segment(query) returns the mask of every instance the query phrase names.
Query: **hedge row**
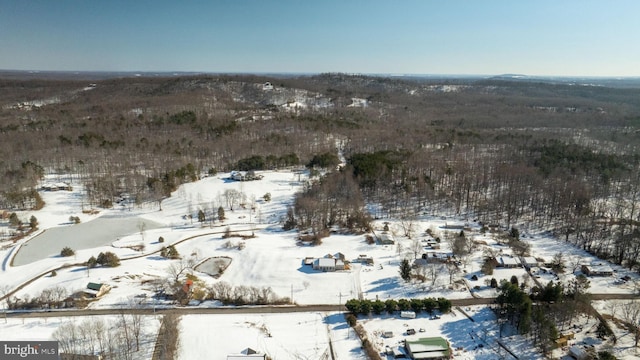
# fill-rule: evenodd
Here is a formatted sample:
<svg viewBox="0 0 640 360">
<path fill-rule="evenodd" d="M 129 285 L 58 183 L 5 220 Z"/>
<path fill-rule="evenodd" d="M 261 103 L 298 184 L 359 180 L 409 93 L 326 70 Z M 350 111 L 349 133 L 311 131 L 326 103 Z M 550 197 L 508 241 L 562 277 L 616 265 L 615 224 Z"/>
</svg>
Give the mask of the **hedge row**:
<svg viewBox="0 0 640 360">
<path fill-rule="evenodd" d="M 417 313 L 425 311 L 431 314 L 434 310 L 438 310 L 442 313 L 448 313 L 452 306 L 450 300 L 443 298 L 431 298 L 415 299 L 398 299 L 400 300 L 389 299 L 385 301 L 377 300 L 364 300 L 352 299 L 347 301 L 345 305 L 348 311 L 354 314 L 369 315 L 371 312 L 378 315 L 384 312 L 391 314 L 398 311 L 413 311 Z"/>
</svg>

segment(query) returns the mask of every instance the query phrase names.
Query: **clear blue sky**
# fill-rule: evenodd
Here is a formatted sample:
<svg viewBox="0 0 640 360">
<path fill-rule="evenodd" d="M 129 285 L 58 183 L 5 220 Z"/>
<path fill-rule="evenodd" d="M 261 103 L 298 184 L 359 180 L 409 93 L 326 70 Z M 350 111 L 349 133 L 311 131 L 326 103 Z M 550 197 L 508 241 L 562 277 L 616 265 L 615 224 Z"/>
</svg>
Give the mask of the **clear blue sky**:
<svg viewBox="0 0 640 360">
<path fill-rule="evenodd" d="M 403 0 L 399 1 L 357 0 L 219 0 L 215 1 L 87 0 L 0 0 L 0 69 L 37 70 L 59 70 L 245 72 L 249 73 L 268 72 L 308 73 L 329 72 L 415 74 L 468 74 L 491 75 L 509 73 L 537 75 L 598 76 L 640 76 L 640 0 Z"/>
</svg>

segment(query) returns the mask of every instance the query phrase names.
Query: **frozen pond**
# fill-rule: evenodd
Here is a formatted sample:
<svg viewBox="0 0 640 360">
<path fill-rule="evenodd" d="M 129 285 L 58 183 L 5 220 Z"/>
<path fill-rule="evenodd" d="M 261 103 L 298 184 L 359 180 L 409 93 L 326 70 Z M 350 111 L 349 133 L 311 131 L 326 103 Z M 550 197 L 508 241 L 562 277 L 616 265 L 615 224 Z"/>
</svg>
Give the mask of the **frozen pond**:
<svg viewBox="0 0 640 360">
<path fill-rule="evenodd" d="M 119 238 L 128 235 L 140 232 L 140 224 L 144 223 L 146 230 L 163 227 L 161 224 L 138 217 L 121 218 L 117 217 L 101 217 L 91 221 L 74 225 L 52 228 L 30 240 L 20 248 L 13 261 L 13 266 L 20 266 L 49 257 L 58 255 L 62 249 L 67 246 L 74 250 L 88 249 L 102 246 L 109 245 Z"/>
<path fill-rule="evenodd" d="M 218 278 L 231 263 L 231 258 L 227 257 L 213 257 L 208 259 L 207 259 L 200 264 L 196 266 L 195 270 L 208 274 L 214 277 Z"/>
</svg>

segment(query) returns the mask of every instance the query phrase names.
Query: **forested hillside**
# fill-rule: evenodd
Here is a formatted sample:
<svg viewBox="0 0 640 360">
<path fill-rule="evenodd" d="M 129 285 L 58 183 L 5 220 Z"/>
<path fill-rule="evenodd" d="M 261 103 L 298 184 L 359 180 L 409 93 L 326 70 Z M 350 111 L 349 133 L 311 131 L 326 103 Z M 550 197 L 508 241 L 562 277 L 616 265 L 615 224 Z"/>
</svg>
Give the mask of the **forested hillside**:
<svg viewBox="0 0 640 360">
<path fill-rule="evenodd" d="M 551 229 L 567 240 L 595 254 L 634 269 L 640 254 L 640 179 L 639 164 L 640 88 L 494 79 L 450 79 L 388 78 L 331 74 L 314 76 L 288 77 L 231 76 L 135 77 L 89 80 L 0 78 L 0 209 L 12 210 L 37 205 L 35 190 L 44 173 L 70 173 L 87 185 L 86 203 L 92 207 L 109 206 L 125 192 L 140 202 L 160 200 L 183 183 L 220 170 L 256 170 L 308 165 L 334 170 L 343 155 L 347 164 L 300 195 L 291 210 L 289 224 L 318 231 L 340 224 L 355 230 L 366 227 L 366 216 L 402 218 L 409 222 L 419 213 L 453 213 L 474 220 L 507 227 L 524 222 Z M 376 205 L 372 214 L 363 214 L 364 202 Z"/>
</svg>

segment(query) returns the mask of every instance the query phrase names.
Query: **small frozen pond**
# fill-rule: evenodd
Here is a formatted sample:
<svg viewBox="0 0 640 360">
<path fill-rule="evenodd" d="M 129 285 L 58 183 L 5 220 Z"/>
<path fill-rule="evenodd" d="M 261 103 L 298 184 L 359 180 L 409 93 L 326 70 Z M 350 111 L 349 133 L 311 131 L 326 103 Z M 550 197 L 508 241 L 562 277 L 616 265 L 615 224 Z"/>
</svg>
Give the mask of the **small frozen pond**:
<svg viewBox="0 0 640 360">
<path fill-rule="evenodd" d="M 20 266 L 52 256 L 58 255 L 62 249 L 67 246 L 74 250 L 80 250 L 109 245 L 119 238 L 128 235 L 140 232 L 140 224 L 144 222 L 146 230 L 164 227 L 161 224 L 138 217 L 121 218 L 117 217 L 102 217 L 83 223 L 49 229 L 30 240 L 20 248 L 13 261 L 13 266 Z M 82 262 L 87 259 L 77 259 Z"/>
<path fill-rule="evenodd" d="M 213 257 L 205 260 L 201 263 L 195 267 L 195 270 L 205 273 L 214 277 L 219 277 L 230 264 L 232 259 L 228 257 Z"/>
</svg>

